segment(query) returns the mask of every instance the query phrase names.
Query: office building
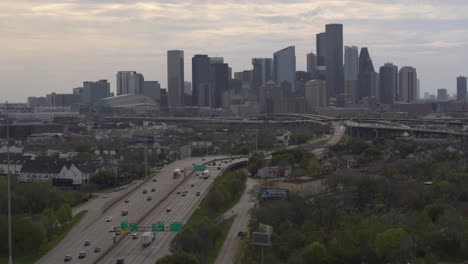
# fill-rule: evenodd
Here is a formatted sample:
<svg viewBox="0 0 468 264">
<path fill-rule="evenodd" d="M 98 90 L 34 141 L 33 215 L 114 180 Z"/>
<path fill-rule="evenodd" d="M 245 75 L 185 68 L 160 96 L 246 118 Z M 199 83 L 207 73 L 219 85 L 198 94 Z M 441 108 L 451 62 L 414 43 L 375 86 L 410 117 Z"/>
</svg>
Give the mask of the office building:
<svg viewBox="0 0 468 264">
<path fill-rule="evenodd" d="M 77 105 L 81 103 L 81 96 L 77 94 L 62 94 L 52 93 L 46 95 L 46 105 L 50 107 L 70 107 L 73 105 Z"/>
<path fill-rule="evenodd" d="M 100 80 L 95 82 L 86 81 L 88 82 L 83 82 L 83 87 L 81 97 L 81 103 L 83 104 L 90 105 L 94 104 L 100 100 L 100 99 L 109 97 L 110 95 L 110 83 L 106 80 Z"/>
<path fill-rule="evenodd" d="M 116 84 L 117 86 L 117 95 L 130 94 L 140 94 L 142 89 L 144 79 L 142 74 L 138 73 L 134 71 L 119 71 L 117 74 Z"/>
<path fill-rule="evenodd" d="M 199 96 L 199 87 L 203 84 L 209 84 L 210 80 L 210 59 L 208 55 L 204 55 L 196 54 L 192 59 L 192 106 L 204 106 L 199 104 L 200 103 Z M 201 100 L 204 102 L 206 100 Z"/>
<path fill-rule="evenodd" d="M 317 63 L 317 56 L 312 52 L 307 54 L 307 64 L 306 62 L 307 68 L 307 72 L 311 74 L 310 75 L 312 79 L 316 79 Z"/>
<path fill-rule="evenodd" d="M 312 73 L 305 71 L 296 71 L 296 75 L 295 88 L 296 86 L 295 96 L 297 96 L 304 97 L 305 87 L 306 82 L 312 80 Z"/>
<path fill-rule="evenodd" d="M 288 47 L 274 53 L 273 63 L 274 65 L 273 70 L 274 68 L 274 79 L 276 83 L 288 91 L 289 94 L 295 92 L 295 85 L 296 63 L 295 48 L 293 45 Z"/>
<path fill-rule="evenodd" d="M 354 81 L 358 80 L 359 66 L 359 60 L 358 47 L 354 46 L 348 47 L 350 46 L 345 46 L 344 51 L 345 56 L 344 67 L 344 75 L 345 81 L 353 80 Z"/>
<path fill-rule="evenodd" d="M 361 50 L 359 57 L 359 72 L 358 77 L 359 81 L 358 94 L 358 100 L 359 102 L 362 98 L 372 96 L 375 90 L 375 72 L 372 60 L 371 60 L 368 49 L 364 46 Z"/>
<path fill-rule="evenodd" d="M 325 32 L 316 35 L 316 42 L 317 58 L 317 62 L 316 79 L 322 80 L 326 80 L 326 59 L 327 40 L 327 36 Z"/>
<path fill-rule="evenodd" d="M 168 94 L 168 100 L 169 108 L 174 109 L 183 106 L 184 102 L 184 51 L 180 50 L 171 50 L 167 52 L 167 72 Z"/>
<path fill-rule="evenodd" d="M 154 101 L 159 103 L 161 99 L 161 90 L 160 83 L 157 81 L 144 81 L 143 84 L 142 90 L 142 94 L 149 97 L 153 99 Z"/>
<path fill-rule="evenodd" d="M 458 76 L 460 77 L 457 77 L 457 100 L 463 100 L 467 99 L 467 77 L 462 76 Z"/>
<path fill-rule="evenodd" d="M 344 91 L 346 101 L 344 105 L 349 104 L 353 105 L 357 103 L 358 93 L 358 81 L 356 80 L 345 80 L 345 93 Z"/>
<path fill-rule="evenodd" d="M 400 69 L 399 74 L 398 97 L 398 101 L 405 102 L 412 102 L 416 100 L 417 94 L 417 73 L 415 68 L 409 66 L 405 66 Z"/>
<path fill-rule="evenodd" d="M 209 57 L 210 61 L 210 63 L 224 63 L 224 58 L 222 57 Z"/>
<path fill-rule="evenodd" d="M 210 84 L 211 84 L 212 101 L 211 108 L 220 108 L 222 105 L 222 95 L 229 87 L 229 69 L 228 64 L 224 63 L 212 63 L 210 72 L 211 76 L 211 80 Z"/>
<path fill-rule="evenodd" d="M 327 98 L 333 97 L 336 98 L 340 95 L 344 94 L 344 82 L 343 59 L 343 24 L 326 24 L 326 41 L 327 45 L 325 59 L 326 72 L 327 94 Z"/>
<path fill-rule="evenodd" d="M 396 101 L 398 89 L 398 67 L 390 63 L 386 63 L 380 67 L 380 83 L 379 87 L 380 93 L 380 102 L 387 104 L 391 104 Z"/>
<path fill-rule="evenodd" d="M 258 88 L 264 84 L 269 81 L 273 81 L 274 80 L 273 75 L 273 59 L 269 58 L 253 58 L 252 61 L 253 70 L 252 71 L 252 82 L 251 87 L 253 91 L 257 91 Z"/>
<path fill-rule="evenodd" d="M 192 83 L 187 81 L 185 81 L 184 84 L 184 94 L 188 95 L 192 95 Z"/>
<path fill-rule="evenodd" d="M 268 81 L 260 87 L 259 86 L 258 92 L 259 96 L 260 112 L 263 113 L 274 113 L 275 111 L 275 101 L 280 100 L 283 96 L 283 91 L 282 87 L 271 81 Z"/>
<path fill-rule="evenodd" d="M 242 89 L 251 89 L 252 85 L 252 77 L 253 71 L 251 70 L 245 70 L 241 72 L 235 72 L 234 75 L 234 79 L 239 81 L 241 85 L 240 85 Z M 239 87 L 233 87 L 232 88 L 230 84 L 230 89 L 237 88 Z"/>
<path fill-rule="evenodd" d="M 440 101 L 447 101 L 449 98 L 448 94 L 447 89 L 443 88 L 437 90 L 437 100 Z"/>
<path fill-rule="evenodd" d="M 46 97 L 28 97 L 27 100 L 28 106 L 31 107 L 37 107 L 46 106 L 47 104 L 47 102 Z"/>
<path fill-rule="evenodd" d="M 305 89 L 305 96 L 307 108 L 308 113 L 309 112 L 315 112 L 318 107 L 326 107 L 327 105 L 327 94 L 326 90 L 327 88 L 326 81 L 320 80 L 313 80 L 306 82 Z"/>
</svg>

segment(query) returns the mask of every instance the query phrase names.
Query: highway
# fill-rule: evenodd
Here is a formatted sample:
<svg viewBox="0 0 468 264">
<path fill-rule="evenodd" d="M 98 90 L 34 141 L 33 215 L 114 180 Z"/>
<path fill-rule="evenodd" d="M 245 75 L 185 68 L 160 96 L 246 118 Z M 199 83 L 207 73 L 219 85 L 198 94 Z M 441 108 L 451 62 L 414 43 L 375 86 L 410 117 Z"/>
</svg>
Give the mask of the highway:
<svg viewBox="0 0 468 264">
<path fill-rule="evenodd" d="M 165 200 L 142 221 L 141 225 L 146 226 L 151 226 L 151 224 L 160 221 L 164 222 L 168 231 L 171 222 L 181 222 L 185 224 L 201 202 L 207 193 L 215 178 L 220 175 L 222 171 L 217 169 L 219 167 L 224 168 L 231 163 L 218 162 L 216 166 L 207 166 L 207 169 L 210 170 L 210 177 L 207 179 L 202 179 L 194 175 L 178 187 L 176 191 L 172 192 Z M 125 258 L 125 263 L 154 264 L 155 260 L 170 254 L 169 249 L 170 243 L 176 234 L 168 232 L 156 233 L 156 239 L 147 247 L 143 247 L 141 239 L 133 239 L 131 234 L 124 236 L 118 244 L 102 258 L 104 259 L 98 263 L 111 264 L 116 263 L 116 259 L 121 258 Z M 177 194 L 177 191 L 187 191 L 187 195 L 184 198 L 181 194 Z M 165 211 L 168 207 L 172 210 L 169 212 Z M 196 192 L 200 192 L 200 196 L 196 196 Z M 194 187 L 191 187 L 193 183 Z"/>
<path fill-rule="evenodd" d="M 82 207 L 93 208 L 87 216 L 76 226 L 69 232 L 62 242 L 40 259 L 37 263 L 42 264 L 55 264 L 64 263 L 64 256 L 68 255 L 72 256 L 72 260 L 67 263 L 95 263 L 106 251 L 110 250 L 113 243 L 112 232 L 108 232 L 111 226 L 119 226 L 121 221 L 126 220 L 130 222 L 137 222 L 154 208 L 158 209 L 167 205 L 163 203 L 158 206 L 163 199 L 171 195 L 174 189 L 184 182 L 184 174 L 177 179 L 173 179 L 173 171 L 178 168 L 186 168 L 187 176 L 191 172 L 193 163 L 200 164 L 216 159 L 223 158 L 227 156 L 214 156 L 212 157 L 207 157 L 206 161 L 202 161 L 201 158 L 192 158 L 175 162 L 168 165 L 161 170 L 156 176 L 137 187 L 130 191 L 124 190 L 114 193 L 108 194 L 106 198 L 95 199 Z M 86 257 L 82 259 L 78 259 L 78 254 L 82 251 L 86 252 Z M 115 202 L 116 201 L 104 214 L 103 210 L 106 206 Z M 126 216 L 121 216 L 122 210 L 128 210 L 129 214 Z M 92 243 L 88 246 L 83 246 L 86 239 Z M 96 247 L 100 247 L 101 251 L 97 253 L 93 252 Z M 105 222 L 108 216 L 112 217 L 112 222 Z M 148 189 L 147 195 L 142 194 L 143 189 Z M 153 197 L 151 201 L 145 200 L 149 196 Z M 157 190 L 154 192 L 150 192 L 153 187 Z M 204 184 L 199 184 L 200 191 Z M 127 198 L 129 203 L 124 203 Z M 153 183 L 153 179 L 158 180 Z M 115 199 L 113 202 L 109 199 Z M 186 198 L 191 197 L 190 194 Z"/>
</svg>

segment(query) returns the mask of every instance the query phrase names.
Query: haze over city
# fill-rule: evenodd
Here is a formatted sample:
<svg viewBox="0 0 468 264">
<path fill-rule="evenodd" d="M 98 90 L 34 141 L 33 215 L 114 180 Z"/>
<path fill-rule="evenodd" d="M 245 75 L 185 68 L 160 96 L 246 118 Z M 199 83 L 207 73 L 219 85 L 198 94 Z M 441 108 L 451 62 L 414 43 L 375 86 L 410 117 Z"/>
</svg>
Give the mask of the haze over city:
<svg viewBox="0 0 468 264">
<path fill-rule="evenodd" d="M 141 72 L 147 79 L 158 80 L 163 88 L 167 88 L 167 50 L 178 49 L 184 50 L 185 60 L 185 80 L 191 80 L 191 67 L 190 58 L 195 54 L 206 54 L 223 57 L 225 62 L 236 72 L 251 68 L 251 57 L 270 57 L 273 52 L 291 45 L 296 47 L 297 70 L 306 70 L 306 53 L 316 52 L 315 35 L 323 30 L 326 23 L 343 23 L 344 45 L 368 48 L 376 69 L 388 61 L 400 66 L 411 65 L 417 69 L 421 85 L 420 96 L 425 92 L 435 93 L 438 88 L 446 88 L 450 94 L 456 93 L 456 76 L 467 75 L 468 48 L 468 7 L 463 0 L 435 1 L 233 1 L 228 2 L 210 1 L 106 1 L 91 0 L 81 1 L 29 1 L 17 0 L 0 2 L 0 22 L 2 70 L 0 76 L 4 81 L 1 89 L 2 101 L 25 102 L 28 96 L 40 96 L 50 92 L 66 93 L 86 80 L 106 79 L 110 81 L 112 93 L 116 91 L 115 75 L 117 71 L 126 70 Z"/>
</svg>

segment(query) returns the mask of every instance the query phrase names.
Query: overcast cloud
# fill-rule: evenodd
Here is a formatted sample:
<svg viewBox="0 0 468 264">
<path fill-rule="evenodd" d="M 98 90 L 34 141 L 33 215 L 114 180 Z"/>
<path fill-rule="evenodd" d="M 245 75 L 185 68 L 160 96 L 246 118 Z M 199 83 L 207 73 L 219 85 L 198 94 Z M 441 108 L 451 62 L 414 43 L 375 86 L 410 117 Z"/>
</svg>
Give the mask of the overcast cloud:
<svg viewBox="0 0 468 264">
<path fill-rule="evenodd" d="M 410 65 L 416 67 L 421 81 L 421 94 L 425 91 L 435 92 L 439 88 L 447 88 L 451 94 L 456 90 L 456 76 L 468 74 L 468 3 L 463 0 L 418 0 L 296 0 L 218 1 L 214 0 L 184 1 L 71 0 L 54 1 L 50 0 L 2 0 L 0 4 L 0 60 L 2 67 L 0 74 L 2 80 L 0 99 L 18 102 L 26 101 L 27 95 L 40 96 L 52 92 L 71 92 L 72 88 L 81 86 L 82 82 L 107 78 L 111 83 L 111 90 L 115 92 L 115 73 L 120 70 L 135 70 L 144 74 L 146 80 L 158 80 L 166 88 L 166 51 L 170 49 L 183 49 L 185 53 L 185 79 L 191 81 L 191 57 L 195 54 L 208 54 L 212 56 L 223 56 L 235 71 L 251 69 L 251 57 L 271 57 L 273 52 L 290 45 L 296 45 L 297 69 L 304 70 L 306 52 L 315 51 L 315 34 L 323 31 L 325 23 L 344 23 L 344 45 L 368 46 L 376 70 L 386 62 L 393 62 L 400 67 Z"/>
</svg>

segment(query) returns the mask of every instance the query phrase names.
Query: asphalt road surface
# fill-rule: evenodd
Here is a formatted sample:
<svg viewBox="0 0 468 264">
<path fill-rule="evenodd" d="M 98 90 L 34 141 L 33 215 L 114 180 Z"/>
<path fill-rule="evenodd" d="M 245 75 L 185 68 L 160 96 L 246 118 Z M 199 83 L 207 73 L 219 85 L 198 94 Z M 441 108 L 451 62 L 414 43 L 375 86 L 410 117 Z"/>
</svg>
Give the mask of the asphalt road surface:
<svg viewBox="0 0 468 264">
<path fill-rule="evenodd" d="M 125 189 L 118 192 L 108 194 L 106 198 L 95 199 L 82 206 L 84 208 L 91 209 L 85 218 L 69 232 L 62 242 L 40 259 L 37 263 L 42 264 L 58 264 L 64 263 L 64 256 L 68 255 L 72 256 L 72 260 L 67 263 L 95 263 L 101 256 L 111 249 L 113 242 L 113 232 L 109 232 L 110 226 L 119 226 L 121 221 L 126 220 L 130 222 L 136 222 L 155 207 L 154 212 L 165 209 L 168 205 L 163 202 L 160 207 L 158 205 L 162 200 L 172 193 L 172 190 L 186 181 L 183 174 L 176 179 L 173 179 L 173 171 L 178 168 L 185 168 L 187 175 L 192 171 L 193 163 L 199 164 L 212 160 L 222 158 L 226 158 L 226 156 L 212 156 L 203 161 L 199 158 L 192 158 L 175 162 L 170 164 L 165 167 L 154 177 L 132 190 Z M 111 206 L 104 214 L 103 209 L 108 205 L 114 203 L 109 199 L 115 199 L 116 203 Z M 82 251 L 86 253 L 86 257 L 79 260 L 78 255 Z M 173 214 L 178 214 L 179 208 L 174 204 L 174 209 Z M 128 216 L 121 216 L 123 210 L 128 210 Z M 88 246 L 83 246 L 86 239 L 92 243 Z M 195 200 L 189 198 L 193 193 L 189 192 L 186 201 Z M 100 247 L 101 251 L 97 253 L 93 252 L 96 247 Z M 184 202 L 181 208 L 187 208 L 190 206 Z M 198 188 L 203 191 L 204 184 L 199 184 Z M 110 222 L 105 221 L 108 216 L 113 217 Z M 147 189 L 147 194 L 142 193 L 143 189 Z M 148 196 L 152 197 L 151 201 L 146 200 Z M 156 192 L 151 192 L 151 188 L 155 188 Z M 124 203 L 127 198 L 129 203 Z M 104 263 L 105 259 L 98 263 Z M 153 183 L 153 179 L 158 180 Z M 121 239 L 118 235 L 116 239 Z M 193 181 L 190 178 L 188 182 Z"/>
</svg>

